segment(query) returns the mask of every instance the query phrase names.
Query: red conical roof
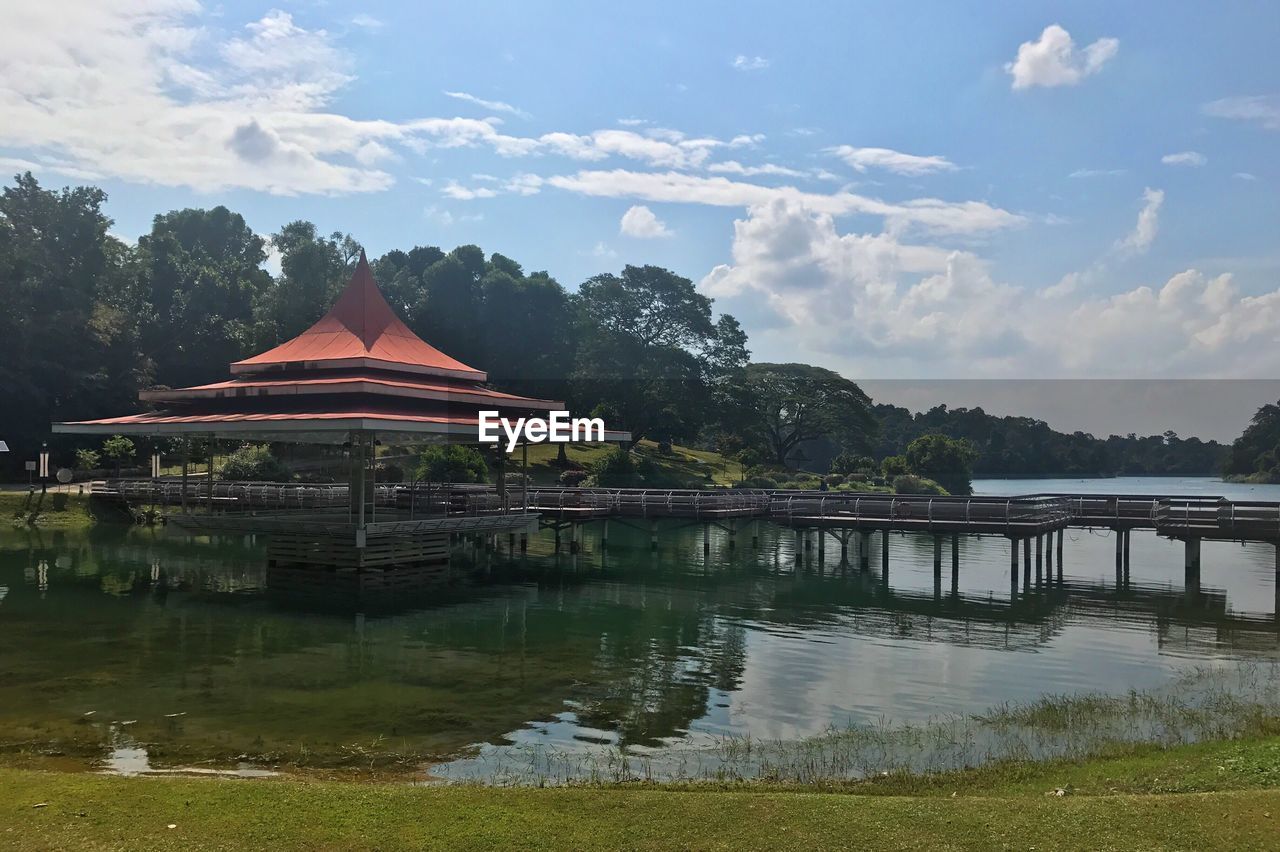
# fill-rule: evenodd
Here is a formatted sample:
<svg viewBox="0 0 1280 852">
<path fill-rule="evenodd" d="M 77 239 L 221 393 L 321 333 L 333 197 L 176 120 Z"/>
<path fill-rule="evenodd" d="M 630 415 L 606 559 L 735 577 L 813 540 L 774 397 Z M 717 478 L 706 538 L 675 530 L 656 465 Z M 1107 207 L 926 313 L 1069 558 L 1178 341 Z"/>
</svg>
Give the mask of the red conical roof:
<svg viewBox="0 0 1280 852">
<path fill-rule="evenodd" d="M 484 381 L 487 375 L 439 351 L 414 334 L 396 315 L 378 288 L 363 251 L 351 280 L 331 310 L 313 326 L 298 336 L 266 352 L 231 364 L 231 373 L 253 373 L 276 369 L 299 369 L 364 367 Z"/>
</svg>

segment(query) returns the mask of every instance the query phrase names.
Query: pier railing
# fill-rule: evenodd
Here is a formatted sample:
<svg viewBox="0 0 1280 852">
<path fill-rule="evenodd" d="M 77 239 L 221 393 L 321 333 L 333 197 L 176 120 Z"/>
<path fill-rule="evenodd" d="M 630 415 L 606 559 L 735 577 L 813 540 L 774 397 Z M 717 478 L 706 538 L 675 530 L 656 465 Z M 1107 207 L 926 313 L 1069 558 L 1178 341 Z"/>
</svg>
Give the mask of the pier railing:
<svg viewBox="0 0 1280 852">
<path fill-rule="evenodd" d="M 768 510 L 770 518 L 787 523 L 832 523 L 879 528 L 987 532 L 1024 532 L 1050 529 L 1066 525 L 1070 517 L 1069 501 L 1062 497 L 999 498 L 983 497 L 939 497 L 899 495 L 827 494 L 775 492 L 771 497 Z"/>
<path fill-rule="evenodd" d="M 1155 528 L 1160 534 L 1178 538 L 1211 538 L 1253 540 L 1280 540 L 1280 505 L 1273 502 L 1228 500 L 1219 498 L 1160 498 L 1153 514 Z"/>
</svg>

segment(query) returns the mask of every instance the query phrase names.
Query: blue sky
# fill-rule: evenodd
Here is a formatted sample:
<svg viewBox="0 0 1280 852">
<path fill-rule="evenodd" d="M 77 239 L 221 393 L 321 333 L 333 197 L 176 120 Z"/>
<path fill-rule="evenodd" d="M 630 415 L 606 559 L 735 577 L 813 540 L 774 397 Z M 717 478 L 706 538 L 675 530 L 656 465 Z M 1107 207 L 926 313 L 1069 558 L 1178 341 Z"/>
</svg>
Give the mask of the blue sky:
<svg viewBox="0 0 1280 852">
<path fill-rule="evenodd" d="M 156 211 L 226 203 L 264 234 L 297 217 L 351 233 L 373 253 L 420 244 L 474 243 L 553 274 L 568 287 L 627 263 L 657 263 L 685 275 L 745 323 L 759 359 L 810 361 L 861 379 L 1052 377 L 1276 377 L 1280 369 L 1280 62 L 1280 7 L 1273 3 L 796 3 L 197 3 L 192 0 L 12 4 L 0 47 L 0 164 L 8 173 L 31 167 L 45 183 L 94 182 L 108 189 L 116 233 L 134 240 Z"/>
</svg>

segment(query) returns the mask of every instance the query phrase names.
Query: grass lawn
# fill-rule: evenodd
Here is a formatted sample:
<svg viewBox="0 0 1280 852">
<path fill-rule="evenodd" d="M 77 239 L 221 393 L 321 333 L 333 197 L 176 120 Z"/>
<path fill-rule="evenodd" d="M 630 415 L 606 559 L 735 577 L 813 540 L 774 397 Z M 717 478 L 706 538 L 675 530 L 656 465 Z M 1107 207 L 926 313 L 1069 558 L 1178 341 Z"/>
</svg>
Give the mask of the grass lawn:
<svg viewBox="0 0 1280 852">
<path fill-rule="evenodd" d="M 652 787 L 544 789 L 434 788 L 340 782 L 122 778 L 0 768 L 0 847 L 27 849 L 307 848 L 318 849 L 474 848 L 563 849 L 829 849 L 859 847 L 898 849 L 1274 849 L 1280 840 L 1279 737 L 1160 750 L 1154 748 L 1078 764 L 1027 764 L 935 776 L 904 796 L 901 779 L 885 779 L 841 793 L 782 791 L 763 786 L 678 791 Z M 1066 796 L 1046 794 L 1066 785 Z"/>
<path fill-rule="evenodd" d="M 52 490 L 42 495 L 38 489 L 32 494 L 26 491 L 16 492 L 0 492 L 0 523 L 6 523 L 16 526 L 37 526 L 43 529 L 85 529 L 91 527 L 99 520 L 90 508 L 88 495 L 74 494 L 75 485 L 72 493 L 63 493 Z"/>
<path fill-rule="evenodd" d="M 740 463 L 723 458 L 717 453 L 673 445 L 671 454 L 659 454 L 657 443 L 643 439 L 634 451 L 652 460 L 683 487 L 698 488 L 714 485 L 729 486 L 741 480 L 743 474 Z M 558 451 L 557 445 L 546 443 L 529 447 L 529 470 L 532 481 L 537 484 L 557 484 L 561 469 L 554 464 Z M 604 444 L 569 444 L 565 453 L 571 461 L 587 466 L 611 450 L 613 446 Z M 519 470 L 520 455 L 519 450 L 511 456 L 511 470 Z"/>
</svg>

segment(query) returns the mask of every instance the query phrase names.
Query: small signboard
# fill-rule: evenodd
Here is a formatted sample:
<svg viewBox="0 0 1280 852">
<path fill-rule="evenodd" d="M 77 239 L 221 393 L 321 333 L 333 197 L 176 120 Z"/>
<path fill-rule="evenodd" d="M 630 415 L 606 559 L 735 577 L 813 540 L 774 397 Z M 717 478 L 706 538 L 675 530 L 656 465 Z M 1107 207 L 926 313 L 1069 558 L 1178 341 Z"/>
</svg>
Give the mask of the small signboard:
<svg viewBox="0 0 1280 852">
<path fill-rule="evenodd" d="M 37 469 L 37 461 L 27 461 L 24 465 L 26 471 L 30 473 L 34 473 Z"/>
</svg>

